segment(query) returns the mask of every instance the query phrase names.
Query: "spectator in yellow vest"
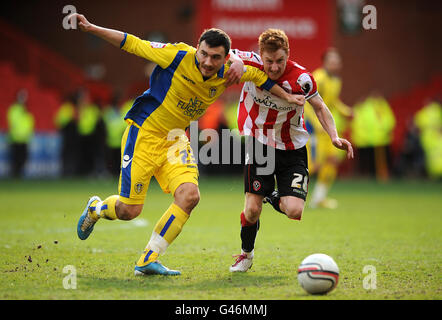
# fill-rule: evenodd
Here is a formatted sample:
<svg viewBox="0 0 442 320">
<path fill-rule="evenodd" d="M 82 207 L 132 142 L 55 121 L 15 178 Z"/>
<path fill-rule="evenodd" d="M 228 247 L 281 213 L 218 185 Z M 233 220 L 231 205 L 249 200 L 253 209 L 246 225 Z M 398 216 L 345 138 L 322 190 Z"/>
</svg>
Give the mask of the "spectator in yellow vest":
<svg viewBox="0 0 442 320">
<path fill-rule="evenodd" d="M 114 96 L 113 100 L 109 106 L 104 109 L 103 116 L 103 120 L 105 125 L 106 131 L 106 159 L 107 169 L 113 176 L 118 176 L 120 171 L 121 157 L 121 141 L 125 130 L 128 124 L 124 121 L 124 117 L 127 111 L 123 106 L 120 109 L 119 105 L 118 96 Z"/>
<path fill-rule="evenodd" d="M 79 110 L 77 128 L 79 135 L 79 140 L 81 151 L 80 155 L 78 173 L 81 175 L 89 175 L 94 173 L 102 167 L 101 163 L 104 153 L 104 125 L 102 120 L 100 107 L 95 103 L 92 100 L 88 92 L 85 91 L 81 96 L 79 103 Z"/>
<path fill-rule="evenodd" d="M 55 115 L 54 120 L 55 125 L 61 136 L 62 144 L 61 148 L 62 174 L 65 176 L 71 176 L 76 173 L 77 163 L 76 159 L 78 158 L 79 153 L 77 123 L 77 115 L 78 93 L 74 93 L 63 102 Z"/>
<path fill-rule="evenodd" d="M 362 102 L 354 106 L 354 117 L 351 124 L 352 132 L 352 140 L 358 149 L 359 159 L 359 169 L 361 174 L 368 174 L 371 176 L 376 176 L 379 181 L 386 181 L 389 177 L 389 172 L 391 168 L 391 152 L 390 147 L 393 137 L 393 132 L 396 122 L 394 114 L 390 106 L 385 98 L 381 96 L 376 90 Z"/>
<path fill-rule="evenodd" d="M 436 101 L 433 101 L 429 103 L 415 114 L 414 121 L 419 130 L 421 144 L 424 150 L 426 171 L 429 177 L 433 179 L 440 179 L 442 176 L 442 106 L 440 102 Z"/>
<path fill-rule="evenodd" d="M 17 98 L 16 102 L 12 104 L 8 110 L 7 115 L 9 134 L 11 161 L 11 169 L 13 177 L 18 177 L 23 174 L 23 170 L 28 156 L 28 146 L 34 134 L 34 117 L 27 109 L 27 100 L 28 94 L 26 90 L 22 89 L 17 94 Z"/>
</svg>

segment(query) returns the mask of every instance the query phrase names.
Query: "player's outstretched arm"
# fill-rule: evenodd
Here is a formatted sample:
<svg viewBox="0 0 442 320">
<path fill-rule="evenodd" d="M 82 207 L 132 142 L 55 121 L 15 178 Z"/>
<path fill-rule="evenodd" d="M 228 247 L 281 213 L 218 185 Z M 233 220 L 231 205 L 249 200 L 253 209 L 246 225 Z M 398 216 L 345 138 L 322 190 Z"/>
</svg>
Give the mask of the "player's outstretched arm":
<svg viewBox="0 0 442 320">
<path fill-rule="evenodd" d="M 90 33 L 108 42 L 117 47 L 119 47 L 124 38 L 124 32 L 119 31 L 105 28 L 95 25 L 89 22 L 83 14 L 73 13 L 68 18 L 72 24 L 76 19 L 77 24 L 82 31 Z"/>
<path fill-rule="evenodd" d="M 279 97 L 285 100 L 291 104 L 296 104 L 300 106 L 303 106 L 305 102 L 305 98 L 303 95 L 295 94 L 290 94 L 288 93 L 274 81 L 271 80 L 266 73 L 259 69 L 250 65 L 244 66 L 245 70 L 242 77 L 241 76 L 240 82 L 250 81 L 254 82 L 256 86 L 260 87 L 268 91 L 274 95 Z"/>
<path fill-rule="evenodd" d="M 348 159 L 353 158 L 353 149 L 351 143 L 347 140 L 339 137 L 337 133 L 336 126 L 332 115 L 330 111 L 319 94 L 311 98 L 309 101 L 313 108 L 317 117 L 325 131 L 328 133 L 334 146 L 339 149 L 346 150 Z"/>
<path fill-rule="evenodd" d="M 225 86 L 228 87 L 235 84 L 239 84 L 240 80 L 244 73 L 244 64 L 241 58 L 240 58 L 231 50 L 230 50 L 228 62 L 229 68 L 225 74 L 226 75 L 224 75 L 226 79 Z"/>
<path fill-rule="evenodd" d="M 269 91 L 273 94 L 285 100 L 289 103 L 291 104 L 295 104 L 299 106 L 303 106 L 305 103 L 305 99 L 304 95 L 300 94 L 291 94 L 287 93 L 284 89 L 277 84 L 275 84 Z"/>
</svg>

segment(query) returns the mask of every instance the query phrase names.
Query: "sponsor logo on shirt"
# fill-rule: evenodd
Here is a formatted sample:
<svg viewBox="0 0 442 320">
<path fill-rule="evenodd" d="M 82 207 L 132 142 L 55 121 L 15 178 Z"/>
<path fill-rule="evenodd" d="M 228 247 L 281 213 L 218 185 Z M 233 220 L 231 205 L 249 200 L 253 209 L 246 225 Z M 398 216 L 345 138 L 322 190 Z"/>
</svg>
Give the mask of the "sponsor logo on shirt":
<svg viewBox="0 0 442 320">
<path fill-rule="evenodd" d="M 289 111 L 294 110 L 294 108 L 290 106 L 279 106 L 275 103 L 273 102 L 271 97 L 267 95 L 263 98 L 260 98 L 256 96 L 253 97 L 254 102 L 258 104 L 262 105 L 268 108 L 274 109 L 280 111 Z"/>
<path fill-rule="evenodd" d="M 204 113 L 205 109 L 203 105 L 203 102 L 196 97 L 192 98 L 187 102 L 180 100 L 177 105 L 177 107 L 182 108 L 180 109 L 184 110 L 184 115 L 188 116 L 192 118 L 198 117 L 202 115 Z"/>
<path fill-rule="evenodd" d="M 191 79 L 184 75 L 182 75 L 182 78 L 189 82 L 190 82 L 195 85 L 195 82 Z"/>
</svg>

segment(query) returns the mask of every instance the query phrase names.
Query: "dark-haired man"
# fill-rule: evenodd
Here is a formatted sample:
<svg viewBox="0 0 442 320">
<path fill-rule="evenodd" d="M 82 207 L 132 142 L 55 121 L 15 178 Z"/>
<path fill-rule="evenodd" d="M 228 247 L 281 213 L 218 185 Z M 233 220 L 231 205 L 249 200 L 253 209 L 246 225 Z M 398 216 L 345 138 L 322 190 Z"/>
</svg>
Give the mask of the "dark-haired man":
<svg viewBox="0 0 442 320">
<path fill-rule="evenodd" d="M 188 140 L 184 131 L 191 121 L 197 120 L 225 89 L 231 41 L 227 34 L 217 28 L 204 31 L 200 38 L 196 49 L 184 43 L 163 43 L 144 41 L 130 34 L 93 25 L 83 15 L 74 14 L 68 19 L 76 19 L 81 30 L 95 35 L 128 52 L 149 60 L 157 64 L 150 78 L 151 88 L 138 97 L 125 117 L 128 125 L 122 140 L 122 162 L 119 186 L 119 195 L 113 195 L 103 200 L 95 196 L 90 198 L 78 222 L 77 231 L 79 238 L 83 240 L 89 236 L 99 218 L 127 220 L 132 220 L 141 213 L 150 180 L 154 175 L 165 193 L 172 193 L 174 200 L 155 226 L 151 237 L 143 253 L 135 266 L 135 275 L 159 274 L 164 275 L 180 275 L 179 271 L 167 269 L 157 259 L 178 236 L 200 198 L 198 186 L 198 169 Z M 266 74 L 258 69 L 249 66 L 242 75 L 244 64 L 236 59 L 241 82 L 250 81 L 294 103 L 299 103 L 298 97 L 289 94 L 269 80 Z"/>
</svg>

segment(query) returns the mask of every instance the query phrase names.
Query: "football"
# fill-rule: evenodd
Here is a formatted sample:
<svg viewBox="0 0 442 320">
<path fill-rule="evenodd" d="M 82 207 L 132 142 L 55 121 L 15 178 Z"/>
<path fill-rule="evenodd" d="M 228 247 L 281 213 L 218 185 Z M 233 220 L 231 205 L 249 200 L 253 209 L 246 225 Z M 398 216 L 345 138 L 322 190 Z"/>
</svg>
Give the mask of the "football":
<svg viewBox="0 0 442 320">
<path fill-rule="evenodd" d="M 335 261 L 328 255 L 320 253 L 315 253 L 305 258 L 301 263 L 298 269 L 298 282 L 305 291 L 311 294 L 325 294 L 333 290 L 337 286 L 339 277 L 339 269 Z"/>
</svg>

